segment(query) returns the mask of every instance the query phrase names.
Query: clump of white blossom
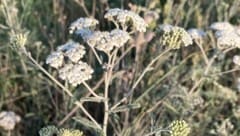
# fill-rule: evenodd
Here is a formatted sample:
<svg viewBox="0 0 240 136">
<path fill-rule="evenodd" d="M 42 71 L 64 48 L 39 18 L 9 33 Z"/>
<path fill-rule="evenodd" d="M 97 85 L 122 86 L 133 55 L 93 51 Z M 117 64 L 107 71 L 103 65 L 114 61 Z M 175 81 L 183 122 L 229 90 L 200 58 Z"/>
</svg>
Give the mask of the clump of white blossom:
<svg viewBox="0 0 240 136">
<path fill-rule="evenodd" d="M 79 43 L 71 41 L 70 41 L 65 44 L 58 47 L 57 50 L 59 52 L 63 52 L 64 56 L 68 57 L 71 61 L 76 63 L 82 58 L 83 58 L 86 52 L 84 46 L 79 44 Z"/>
<path fill-rule="evenodd" d="M 190 35 L 192 38 L 192 39 L 197 40 L 201 40 L 205 35 L 206 37 L 206 34 L 203 30 L 194 28 L 190 28 L 192 29 L 188 29 L 188 31 L 187 31 Z"/>
<path fill-rule="evenodd" d="M 53 52 L 47 57 L 46 62 L 48 64 L 52 67 L 56 68 L 57 69 L 63 65 L 64 57 L 62 52 Z"/>
<path fill-rule="evenodd" d="M 5 130 L 12 130 L 14 129 L 16 124 L 19 123 L 21 119 L 19 115 L 18 115 L 13 112 L 9 111 L 2 111 L 0 114 L 0 127 L 1 127 Z"/>
<path fill-rule="evenodd" d="M 239 66 L 240 66 L 240 56 L 239 55 L 235 55 L 233 58 L 233 63 Z"/>
<path fill-rule="evenodd" d="M 183 46 L 188 46 L 192 44 L 193 42 L 192 38 L 191 37 L 185 29 L 177 26 L 165 25 L 160 25 L 159 27 L 162 34 L 160 41 L 160 44 L 166 46 L 171 49 L 178 49 Z"/>
<path fill-rule="evenodd" d="M 116 8 L 108 10 L 104 17 L 105 18 L 109 20 L 109 21 L 113 21 L 115 23 L 119 24 L 124 28 L 126 28 L 129 24 L 129 22 L 132 23 L 132 28 L 133 26 L 134 30 L 141 32 L 145 32 L 146 30 L 147 25 L 143 19 L 144 18 L 142 18 L 137 14 L 131 11 L 119 9 L 120 8 Z"/>
<path fill-rule="evenodd" d="M 107 53 L 111 52 L 114 48 L 114 47 L 119 48 L 123 46 L 130 38 L 130 35 L 125 31 L 119 29 L 115 29 L 110 32 L 105 32 L 97 31 L 93 33 L 93 34 L 86 38 L 86 41 L 89 45 L 90 46 L 97 48 L 99 50 L 103 51 Z"/>
<path fill-rule="evenodd" d="M 64 80 L 66 80 L 71 84 L 74 86 L 78 86 L 77 85 L 82 83 L 84 81 L 88 80 L 92 78 L 92 75 L 94 71 L 93 70 L 87 63 L 80 61 L 76 64 L 66 64 L 63 68 L 59 69 L 59 77 Z"/>
<path fill-rule="evenodd" d="M 215 34 L 216 39 L 217 37 L 217 42 L 219 47 L 224 48 L 232 47 L 236 47 L 240 48 L 240 36 L 238 27 L 232 25 L 228 22 L 217 22 L 213 23 L 210 27 L 211 29 L 216 31 Z"/>
<path fill-rule="evenodd" d="M 172 30 L 173 26 L 169 24 L 161 24 L 163 25 L 159 25 L 159 30 L 164 32 L 168 32 Z"/>
<path fill-rule="evenodd" d="M 217 31 L 233 31 L 234 29 L 234 27 L 228 22 L 216 22 L 210 25 L 210 29 Z"/>
<path fill-rule="evenodd" d="M 90 29 L 90 28 L 94 29 L 99 22 L 98 21 L 98 20 L 91 18 L 80 18 L 78 19 L 71 24 L 69 28 L 69 31 L 71 34 L 75 31 L 79 30 Z"/>
<path fill-rule="evenodd" d="M 88 80 L 92 78 L 93 69 L 86 63 L 80 60 L 84 57 L 84 56 L 86 52 L 84 46 L 76 42 L 70 41 L 58 47 L 57 50 L 49 55 L 46 60 L 46 63 L 55 68 L 58 69 L 59 75 L 60 78 L 67 81 L 74 86 L 75 86 L 82 83 L 84 81 Z M 64 58 L 64 57 L 69 60 L 68 61 L 64 63 L 65 59 Z"/>
<path fill-rule="evenodd" d="M 130 23 L 135 31 L 145 32 L 147 26 L 143 19 L 138 15 L 131 11 L 124 10 L 118 9 L 111 9 L 105 14 L 105 18 L 119 24 L 123 27 L 118 27 L 111 31 L 103 31 L 95 30 L 96 26 L 99 22 L 95 19 L 91 18 L 80 18 L 75 21 L 70 25 L 69 30 L 70 33 L 80 36 L 84 42 L 88 44 L 95 53 L 95 48 L 106 53 L 106 54 L 110 54 L 114 49 L 118 49 L 126 44 L 131 37 L 127 31 L 127 27 Z M 62 80 L 66 80 L 67 81 L 74 86 L 82 83 L 83 82 L 92 78 L 93 70 L 87 63 L 81 60 L 86 53 L 85 47 L 77 42 L 73 41 L 70 41 L 58 47 L 56 51 L 52 52 L 46 59 L 46 63 L 58 70 L 59 76 Z"/>
</svg>

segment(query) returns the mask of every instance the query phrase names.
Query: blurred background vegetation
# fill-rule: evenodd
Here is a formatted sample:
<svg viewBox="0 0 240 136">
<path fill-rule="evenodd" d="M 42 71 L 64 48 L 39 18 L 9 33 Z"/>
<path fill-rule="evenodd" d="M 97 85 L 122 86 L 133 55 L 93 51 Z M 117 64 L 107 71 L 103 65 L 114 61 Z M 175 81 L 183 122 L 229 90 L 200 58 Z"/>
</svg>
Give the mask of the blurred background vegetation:
<svg viewBox="0 0 240 136">
<path fill-rule="evenodd" d="M 138 43 L 139 34 L 136 34 L 132 44 L 137 44 L 125 58 L 121 65 L 122 76 L 118 77 L 111 88 L 111 101 L 115 103 L 124 96 L 127 92 L 131 83 L 135 80 L 137 75 L 132 76 L 135 71 L 141 72 L 150 60 L 159 53 L 160 48 L 159 41 L 159 37 L 155 33 L 159 24 L 168 24 L 180 26 L 186 28 L 200 28 L 207 31 L 208 36 L 203 42 L 203 46 L 206 51 L 209 58 L 217 54 L 219 55 L 213 64 L 209 73 L 209 77 L 204 77 L 204 81 L 198 84 L 199 79 L 203 77 L 203 70 L 206 66 L 199 48 L 195 45 L 175 51 L 171 51 L 156 63 L 154 70 L 150 71 L 137 88 L 135 92 L 127 103 L 136 102 L 141 104 L 140 108 L 128 111 L 112 116 L 109 134 L 114 135 L 115 129 L 121 132 L 120 135 L 143 135 L 148 132 L 157 128 L 166 128 L 173 120 L 182 119 L 186 120 L 192 129 L 191 136 L 240 136 L 240 107 L 239 72 L 237 71 L 225 74 L 215 75 L 217 73 L 237 67 L 232 63 L 232 56 L 239 53 L 239 49 L 233 50 L 225 54 L 221 53 L 221 51 L 215 50 L 216 42 L 208 28 L 213 22 L 226 21 L 236 26 L 240 24 L 240 0 L 84 0 L 0 0 L 1 9 L 0 16 L 0 111 L 6 110 L 13 111 L 20 115 L 22 119 L 11 135 L 18 136 L 37 136 L 40 129 L 47 125 L 59 125 L 60 127 L 80 129 L 87 135 L 97 135 L 92 130 L 72 118 L 83 116 L 81 110 L 77 110 L 71 99 L 62 93 L 61 89 L 42 73 L 30 62 L 23 56 L 20 56 L 10 48 L 10 41 L 11 31 L 22 32 L 28 32 L 28 40 L 26 46 L 36 60 L 53 75 L 57 77 L 57 73 L 45 64 L 46 56 L 59 45 L 64 43 L 71 37 L 68 33 L 68 25 L 79 17 L 94 17 L 100 21 L 99 30 L 110 30 L 113 26 L 103 18 L 105 12 L 110 8 L 120 8 L 132 10 L 145 17 L 150 11 L 156 13 L 159 17 L 149 22 L 148 32 L 146 33 L 143 41 Z M 102 122 L 103 110 L 103 105 L 99 104 L 89 103 L 84 105 L 99 122 Z M 71 88 L 75 95 L 79 98 L 87 91 L 84 87 L 80 86 L 76 88 Z M 101 77 L 101 73 L 96 72 L 93 80 L 88 83 L 94 86 Z M 148 41 L 147 35 L 155 34 L 154 38 Z M 92 60 L 91 64 L 97 69 L 98 65 Z M 66 120 L 62 120 L 71 112 L 71 117 Z M 5 135 L 4 130 L 0 129 L 0 135 Z M 141 96 L 146 90 L 151 90 L 146 94 Z M 201 104 L 192 105 L 196 101 Z M 91 52 L 88 57 L 91 58 Z"/>
</svg>

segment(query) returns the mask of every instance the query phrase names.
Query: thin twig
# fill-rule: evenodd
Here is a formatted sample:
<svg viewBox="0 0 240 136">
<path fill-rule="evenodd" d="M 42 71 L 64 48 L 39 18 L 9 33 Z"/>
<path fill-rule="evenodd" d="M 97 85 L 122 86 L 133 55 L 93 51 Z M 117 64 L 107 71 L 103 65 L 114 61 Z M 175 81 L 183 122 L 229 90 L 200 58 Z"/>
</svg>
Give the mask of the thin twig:
<svg viewBox="0 0 240 136">
<path fill-rule="evenodd" d="M 79 107 L 79 106 L 76 105 L 62 120 L 58 123 L 58 126 L 64 125 L 62 124 L 65 123 L 76 111 L 77 113 L 77 111 Z M 93 88 L 92 90 L 94 91 L 99 88 L 100 85 L 104 82 L 104 78 L 101 78 L 98 82 Z M 90 93 L 91 92 L 87 93 L 84 97 L 88 97 L 92 94 Z M 83 101 L 81 101 L 79 102 L 83 104 Z"/>
<path fill-rule="evenodd" d="M 207 56 L 203 48 L 201 43 L 197 41 L 195 42 L 200 49 L 203 55 L 204 60 L 206 64 L 207 66 L 209 62 L 209 61 Z"/>
<path fill-rule="evenodd" d="M 101 127 L 96 121 L 89 113 L 83 106 L 81 102 L 75 102 L 75 104 L 81 108 L 81 109 L 85 114 L 85 116 L 86 114 L 88 118 L 100 129 L 103 129 Z"/>
<path fill-rule="evenodd" d="M 73 97 L 73 94 L 70 92 L 71 91 L 66 88 L 57 80 L 51 75 L 40 65 L 39 64 L 34 58 L 32 58 L 31 54 L 28 52 L 24 52 L 25 54 L 37 67 L 46 75 L 53 81 L 62 89 L 71 97 Z"/>
<path fill-rule="evenodd" d="M 98 61 L 101 66 L 102 64 L 102 60 L 101 60 L 99 55 L 97 53 L 94 47 L 90 46 L 90 47 L 92 50 Z"/>
<path fill-rule="evenodd" d="M 97 98 L 102 98 L 102 97 L 97 95 L 89 86 L 86 82 L 82 81 L 84 82 L 82 82 L 84 86 L 88 89 L 91 94 Z"/>
</svg>

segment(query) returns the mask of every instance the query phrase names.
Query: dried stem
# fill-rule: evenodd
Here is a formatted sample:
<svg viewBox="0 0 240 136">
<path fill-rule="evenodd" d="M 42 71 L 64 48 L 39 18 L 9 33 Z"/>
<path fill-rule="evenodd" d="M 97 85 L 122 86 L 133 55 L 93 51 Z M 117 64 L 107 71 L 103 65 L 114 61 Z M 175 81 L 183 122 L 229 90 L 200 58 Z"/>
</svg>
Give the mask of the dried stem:
<svg viewBox="0 0 240 136">
<path fill-rule="evenodd" d="M 117 54 L 117 51 L 119 50 L 115 50 L 110 56 L 109 54 L 109 58 L 107 66 L 107 72 L 105 72 L 105 82 L 104 97 L 105 98 L 104 105 L 104 113 L 103 128 L 103 132 L 105 136 L 107 136 L 107 128 L 108 124 L 109 112 L 108 95 L 109 91 L 109 86 L 111 81 L 113 69 L 115 62 Z"/>
<path fill-rule="evenodd" d="M 89 86 L 86 82 L 82 81 L 84 82 L 82 82 L 83 84 L 88 90 L 91 94 L 97 98 L 101 98 L 102 100 L 102 97 L 97 95 Z"/>
</svg>

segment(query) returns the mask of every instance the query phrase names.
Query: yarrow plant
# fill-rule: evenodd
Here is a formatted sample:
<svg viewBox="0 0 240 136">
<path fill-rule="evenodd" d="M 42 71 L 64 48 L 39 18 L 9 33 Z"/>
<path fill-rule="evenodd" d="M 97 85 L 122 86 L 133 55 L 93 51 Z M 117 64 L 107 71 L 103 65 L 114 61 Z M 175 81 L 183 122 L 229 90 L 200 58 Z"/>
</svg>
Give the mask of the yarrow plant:
<svg viewBox="0 0 240 136">
<path fill-rule="evenodd" d="M 103 128 L 99 127 L 100 126 L 93 118 L 89 116 L 99 129 L 102 129 L 104 135 L 108 135 L 107 134 L 108 119 L 111 111 L 110 110 L 108 102 L 109 96 L 109 88 L 112 79 L 113 69 L 116 64 L 118 58 L 117 54 L 120 48 L 124 46 L 131 38 L 131 34 L 135 32 L 145 32 L 147 25 L 142 18 L 138 15 L 131 11 L 124 10 L 118 9 L 110 9 L 105 15 L 104 17 L 115 24 L 116 28 L 110 31 L 102 31 L 96 30 L 96 26 L 99 22 L 97 20 L 90 18 L 80 18 L 75 21 L 70 25 L 69 30 L 70 34 L 76 35 L 82 39 L 84 43 L 80 44 L 80 43 L 72 40 L 60 46 L 46 58 L 46 63 L 57 70 L 59 75 L 60 79 L 64 80 L 71 84 L 72 86 L 76 86 L 82 84 L 89 90 L 94 97 L 104 99 L 104 111 Z M 84 44 L 87 44 L 93 52 L 98 61 L 101 65 L 105 66 L 106 70 L 104 74 L 105 84 L 104 92 L 104 96 L 101 96 L 93 91 L 86 82 L 88 80 L 92 78 L 92 74 L 94 74 L 94 69 L 88 64 L 82 60 L 82 59 L 86 53 L 86 50 Z M 97 51 L 101 51 L 108 55 L 108 60 L 105 64 Z M 63 136 L 68 135 L 66 130 Z M 131 26 L 131 29 L 128 27 Z M 79 104 L 79 102 L 76 103 Z"/>
<path fill-rule="evenodd" d="M 146 32 L 147 25 L 141 17 L 133 12 L 116 8 L 108 10 L 104 17 L 115 24 L 115 29 L 108 31 L 103 31 L 97 30 L 97 26 L 99 23 L 96 19 L 90 18 L 79 18 L 70 25 L 69 29 L 69 33 L 77 36 L 81 38 L 81 42 L 73 40 L 70 40 L 64 44 L 57 47 L 46 59 L 46 63 L 58 71 L 58 75 L 60 79 L 66 81 L 74 87 L 80 85 L 84 85 L 91 95 L 88 101 L 96 102 L 96 101 L 104 103 L 104 116 L 102 125 L 99 124 L 88 112 L 82 105 L 83 101 L 76 100 L 75 104 L 82 109 L 85 114 L 95 126 L 99 130 L 106 136 L 110 114 L 120 110 L 123 103 L 133 92 L 146 73 L 151 70 L 154 63 L 158 61 L 161 57 L 171 49 L 179 49 L 179 48 L 191 45 L 193 42 L 192 38 L 186 30 L 180 27 L 168 25 L 164 26 L 160 26 L 162 37 L 161 35 L 160 45 L 168 47 L 169 48 L 157 56 L 151 61 L 136 80 L 128 94 L 112 106 L 109 105 L 109 90 L 113 77 L 114 71 L 114 67 L 121 61 L 122 57 L 118 57 L 119 52 L 125 53 L 119 50 L 131 40 L 132 34 Z M 94 54 L 99 63 L 105 71 L 103 75 L 104 79 L 104 93 L 103 97 L 100 93 L 94 91 L 87 83 L 88 80 L 92 79 L 94 73 L 94 69 L 88 64 L 86 54 L 87 56 L 87 49 L 91 50 Z M 11 41 L 15 45 L 19 45 L 24 50 L 24 54 L 44 73 L 53 81 L 67 93 L 70 97 L 74 97 L 72 92 L 57 80 L 40 65 L 36 61 L 26 49 L 24 45 L 26 40 L 21 37 Z M 77 136 L 81 134 L 76 131 L 61 130 L 57 132 L 58 135 L 62 136 L 75 135 Z M 48 127 L 39 131 L 42 135 L 45 133 L 54 133 L 58 130 L 53 127 Z M 108 57 L 105 63 L 98 51 L 105 53 Z"/>
<path fill-rule="evenodd" d="M 10 112 L 0 113 L 0 135 L 36 135 L 36 131 L 33 127 L 39 128 L 43 125 L 53 124 L 59 127 L 47 126 L 39 131 L 39 136 L 80 136 L 84 135 L 104 136 L 111 135 L 122 136 L 141 135 L 146 136 L 161 135 L 178 136 L 197 135 L 238 135 L 238 124 L 236 120 L 240 118 L 239 101 L 240 79 L 237 72 L 240 68 L 240 57 L 238 53 L 240 30 L 238 15 L 240 0 L 222 1 L 216 0 L 212 2 L 178 0 L 174 1 L 169 0 L 161 1 L 157 0 L 143 1 L 130 1 L 84 0 L 75 0 L 70 2 L 54 1 L 50 4 L 45 1 L 41 3 L 28 0 L 19 2 L 15 0 L 0 0 L 0 45 L 8 44 L 5 35 L 9 33 L 10 47 L 17 52 L 9 52 L 8 48 L 0 46 L 0 107 L 5 110 L 17 111 L 25 118 L 19 122 L 19 116 Z M 122 8 L 127 5 L 129 10 L 117 8 L 110 9 L 120 4 Z M 49 14 L 48 19 L 43 19 L 46 11 L 55 11 Z M 69 34 L 65 35 L 65 24 L 69 24 L 67 29 Z M 213 20 L 225 20 L 225 22 L 212 23 Z M 45 56 L 49 47 L 51 45 L 51 52 Z M 77 15 L 82 15 L 80 17 L 69 23 Z M 33 31 L 28 36 L 27 28 Z M 34 40 L 39 38 L 45 38 L 39 42 Z M 80 8 L 81 12 L 71 15 Z M 164 124 L 175 119 L 171 124 Z M 40 20 L 34 21 L 37 15 Z M 185 120 L 175 120 L 177 117 Z M 25 62 L 26 58 L 31 61 Z M 161 26 L 159 22 L 165 23 Z M 43 74 L 36 72 L 40 70 Z M 40 6 L 40 8 L 30 8 Z"/>
</svg>

